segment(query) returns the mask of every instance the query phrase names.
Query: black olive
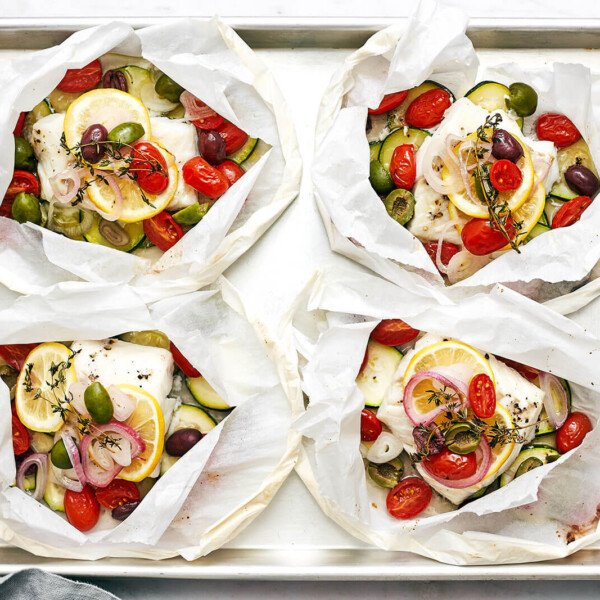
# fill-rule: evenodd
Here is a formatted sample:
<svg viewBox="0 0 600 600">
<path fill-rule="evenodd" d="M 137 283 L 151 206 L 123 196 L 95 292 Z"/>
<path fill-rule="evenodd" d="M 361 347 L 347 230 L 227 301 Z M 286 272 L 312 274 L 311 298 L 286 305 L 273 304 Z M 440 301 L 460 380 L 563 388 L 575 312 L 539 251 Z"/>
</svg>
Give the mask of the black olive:
<svg viewBox="0 0 600 600">
<path fill-rule="evenodd" d="M 118 506 L 112 509 L 112 517 L 117 520 L 122 521 L 129 517 L 139 504 L 139 502 L 130 502 Z"/>
<path fill-rule="evenodd" d="M 128 87 L 127 80 L 124 73 L 118 70 L 109 70 L 104 74 L 103 79 L 103 88 L 111 88 L 126 92 L 128 91 Z"/>
<path fill-rule="evenodd" d="M 213 165 L 218 165 L 226 158 L 226 147 L 225 142 L 221 135 L 216 131 L 199 131 L 198 146 L 200 155 L 209 163 Z"/>
<path fill-rule="evenodd" d="M 92 124 L 84 132 L 81 139 L 81 153 L 84 160 L 90 163 L 96 163 L 104 157 L 106 152 L 105 145 L 108 135 L 107 129 L 102 124 Z"/>
<path fill-rule="evenodd" d="M 589 169 L 581 165 L 572 165 L 565 171 L 565 181 L 572 190 L 581 195 L 592 197 L 598 189 L 600 185 L 599 181 L 595 174 Z"/>
<path fill-rule="evenodd" d="M 492 136 L 492 154 L 497 160 L 505 159 L 515 163 L 523 154 L 523 149 L 520 143 L 508 132 L 502 129 L 497 129 Z"/>
<path fill-rule="evenodd" d="M 201 432 L 196 429 L 190 428 L 186 428 L 175 431 L 169 438 L 166 443 L 166 452 L 172 456 L 180 457 L 185 454 L 202 439 L 203 436 Z"/>
</svg>

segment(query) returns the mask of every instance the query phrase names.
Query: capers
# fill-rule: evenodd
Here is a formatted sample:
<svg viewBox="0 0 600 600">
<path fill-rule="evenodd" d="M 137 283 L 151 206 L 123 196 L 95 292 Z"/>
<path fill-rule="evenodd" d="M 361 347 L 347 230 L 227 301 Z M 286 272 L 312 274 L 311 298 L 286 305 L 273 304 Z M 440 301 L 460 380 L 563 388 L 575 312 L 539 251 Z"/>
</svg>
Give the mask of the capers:
<svg viewBox="0 0 600 600">
<path fill-rule="evenodd" d="M 18 136 L 14 136 L 15 150 L 15 155 L 14 164 L 16 169 L 32 171 L 31 164 L 35 169 L 35 159 L 33 156 L 33 149 L 25 138 Z"/>
<path fill-rule="evenodd" d="M 542 460 L 536 457 L 530 457 L 523 461 L 519 466 L 516 472 L 515 477 L 516 478 L 530 471 L 543 465 Z"/>
<path fill-rule="evenodd" d="M 394 184 L 392 179 L 388 172 L 378 160 L 374 160 L 370 162 L 370 171 L 369 180 L 374 190 L 381 195 L 385 195 L 394 189 Z"/>
<path fill-rule="evenodd" d="M 131 145 L 145 134 L 145 129 L 141 124 L 134 122 L 125 122 L 116 126 L 108 133 L 107 140 L 113 143 L 116 148 L 120 148 L 126 145 Z"/>
<path fill-rule="evenodd" d="M 185 89 L 164 73 L 157 81 L 155 85 L 155 90 L 158 95 L 172 102 L 179 102 L 180 95 Z"/>
<path fill-rule="evenodd" d="M 20 223 L 31 222 L 39 225 L 42 221 L 42 214 L 39 200 L 35 195 L 24 192 L 20 192 L 14 199 L 11 211 L 12 218 Z"/>
<path fill-rule="evenodd" d="M 506 100 L 507 107 L 515 112 L 518 116 L 524 117 L 532 115 L 537 108 L 538 96 L 534 89 L 526 83 L 520 82 L 515 82 L 509 86 L 509 96 Z"/>
<path fill-rule="evenodd" d="M 144 331 L 134 331 L 122 334 L 118 337 L 123 341 L 139 345 L 156 347 L 170 350 L 170 342 L 167 336 L 163 332 L 156 330 L 146 330 Z"/>
<path fill-rule="evenodd" d="M 86 407 L 92 418 L 96 423 L 101 424 L 107 423 L 112 419 L 114 409 L 112 401 L 106 389 L 98 382 L 94 382 L 87 387 L 84 393 L 84 400 Z"/>
<path fill-rule="evenodd" d="M 413 195 L 409 190 L 401 189 L 395 189 L 386 198 L 384 202 L 386 210 L 391 217 L 401 225 L 405 225 L 413 216 L 414 212 L 415 200 Z"/>
<path fill-rule="evenodd" d="M 118 247 L 126 246 L 130 241 L 130 235 L 118 223 L 105 220 L 101 218 L 98 228 L 101 235 L 112 245 Z"/>
<path fill-rule="evenodd" d="M 73 466 L 70 458 L 67 452 L 63 439 L 59 439 L 54 445 L 50 453 L 50 457 L 52 462 L 57 468 L 62 469 L 71 469 Z"/>
<path fill-rule="evenodd" d="M 468 423 L 459 423 L 450 427 L 446 433 L 445 436 L 446 445 L 449 450 L 457 454 L 468 454 L 474 452 L 479 445 L 482 436 Z"/>
<path fill-rule="evenodd" d="M 379 486 L 387 488 L 393 488 L 400 480 L 404 472 L 404 468 L 402 460 L 400 458 L 396 458 L 386 463 L 380 464 L 369 462 L 367 470 L 370 478 Z"/>
</svg>

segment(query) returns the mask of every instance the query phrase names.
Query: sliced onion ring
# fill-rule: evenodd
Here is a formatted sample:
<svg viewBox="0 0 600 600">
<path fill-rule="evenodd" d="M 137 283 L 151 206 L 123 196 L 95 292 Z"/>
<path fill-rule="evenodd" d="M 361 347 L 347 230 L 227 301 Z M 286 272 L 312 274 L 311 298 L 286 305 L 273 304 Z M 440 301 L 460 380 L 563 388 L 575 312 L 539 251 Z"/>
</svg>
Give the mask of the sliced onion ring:
<svg viewBox="0 0 600 600">
<path fill-rule="evenodd" d="M 377 464 L 382 464 L 390 461 L 396 458 L 403 450 L 403 445 L 401 441 L 390 432 L 382 432 L 377 438 L 367 452 L 366 458 L 370 461 Z"/>
<path fill-rule="evenodd" d="M 180 101 L 184 107 L 185 111 L 185 115 L 188 120 L 204 119 L 216 115 L 216 112 L 202 101 L 186 90 L 180 96 Z"/>
<path fill-rule="evenodd" d="M 569 412 L 569 405 L 567 393 L 559 378 L 551 374 L 544 372 L 540 372 L 539 376 L 541 388 L 544 393 L 544 397 L 543 402 L 550 424 L 555 430 L 560 428 L 567 419 Z"/>
<path fill-rule="evenodd" d="M 123 198 L 121 190 L 114 176 L 110 175 L 103 175 L 115 196 L 115 202 L 109 214 L 97 208 L 96 211 L 105 219 L 109 221 L 115 221 L 119 219 L 123 211 Z"/>
<path fill-rule="evenodd" d="M 86 417 L 90 416 L 85 404 L 84 395 L 89 383 L 79 380 L 75 380 L 69 387 L 68 391 L 71 395 L 71 399 L 70 403 L 75 410 L 80 414 Z"/>
<path fill-rule="evenodd" d="M 131 396 L 116 386 L 114 385 L 110 385 L 107 390 L 113 404 L 113 418 L 117 421 L 125 421 L 134 411 L 137 405 L 137 401 Z"/>
<path fill-rule="evenodd" d="M 31 495 L 37 502 L 41 500 L 46 489 L 48 477 L 49 457 L 47 453 L 35 453 L 26 458 L 21 464 L 17 472 L 16 479 L 16 484 L 19 489 L 26 493 L 24 485 L 24 480 L 27 472 L 32 465 L 37 466 L 36 479 L 36 485 L 34 491 Z"/>
<path fill-rule="evenodd" d="M 69 432 L 63 429 L 61 435 L 65 448 L 78 479 L 81 484 L 82 489 L 86 482 L 86 479 L 83 467 L 81 461 L 79 451 Z"/>
<path fill-rule="evenodd" d="M 95 428 L 99 431 L 107 435 L 114 434 L 118 434 L 110 437 L 123 438 L 130 444 L 132 460 L 145 451 L 145 443 L 141 436 L 131 427 L 123 423 L 114 420 L 102 425 L 96 425 Z"/>
<path fill-rule="evenodd" d="M 84 435 L 81 441 L 80 446 L 82 456 L 83 466 L 86 478 L 88 482 L 97 487 L 106 487 L 111 483 L 122 469 L 122 467 L 113 461 L 111 469 L 104 469 L 92 461 L 90 454 L 90 444 L 95 438 L 90 435 Z"/>
<path fill-rule="evenodd" d="M 76 472 L 72 469 L 65 470 L 57 468 L 54 464 L 50 462 L 51 471 L 54 478 L 58 484 L 67 489 L 77 492 L 81 492 L 84 486 L 78 479 L 74 479 L 68 475 Z"/>
<path fill-rule="evenodd" d="M 462 190 L 462 181 L 458 172 L 458 166 L 455 161 L 455 157 L 450 157 L 447 152 L 445 141 L 441 138 L 434 137 L 424 150 L 422 166 L 422 171 L 426 181 L 435 191 L 443 195 L 451 194 Z M 452 172 L 451 181 L 444 181 L 439 172 L 433 165 L 441 160 Z"/>
<path fill-rule="evenodd" d="M 86 168 L 76 168 L 70 167 L 51 177 L 50 182 L 54 195 L 58 202 L 65 203 L 70 203 L 76 196 L 79 190 L 81 182 L 81 178 L 84 173 L 90 173 Z M 66 192 L 60 188 L 61 182 L 66 188 Z M 68 186 L 70 182 L 72 186 Z"/>
</svg>

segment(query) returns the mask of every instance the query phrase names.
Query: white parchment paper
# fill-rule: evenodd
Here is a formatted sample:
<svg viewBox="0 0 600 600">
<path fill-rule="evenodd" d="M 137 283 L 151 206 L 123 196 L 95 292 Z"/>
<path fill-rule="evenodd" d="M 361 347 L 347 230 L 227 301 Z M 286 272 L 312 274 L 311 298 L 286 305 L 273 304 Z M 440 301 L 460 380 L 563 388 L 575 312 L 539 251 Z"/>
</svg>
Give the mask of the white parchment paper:
<svg viewBox="0 0 600 600">
<path fill-rule="evenodd" d="M 157 329 L 164 331 L 190 361 L 236 409 L 159 479 L 129 519 L 120 523 L 105 514 L 93 532 L 85 534 L 72 527 L 65 518 L 14 487 L 15 470 L 10 422 L 10 401 L 7 387 L 0 382 L 0 410 L 4 416 L 0 430 L 0 536 L 6 542 L 39 555 L 93 560 L 106 556 L 131 556 L 160 559 L 180 554 L 190 561 L 221 546 L 251 521 L 268 503 L 295 463 L 300 435 L 290 431 L 290 422 L 298 407 L 293 410 L 273 364 L 263 349 L 263 344 L 244 315 L 243 308 L 235 290 L 222 278 L 210 289 L 158 302 L 147 308 L 129 286 L 98 284 L 62 283 L 40 296 L 21 296 L 11 308 L 0 311 L 1 343 L 34 342 L 81 339 L 102 339 L 132 330 Z"/>
<path fill-rule="evenodd" d="M 189 19 L 135 31 L 128 25 L 117 22 L 77 32 L 59 46 L 0 62 L 0 84 L 4 92 L 0 100 L 0 188 L 2 196 L 12 177 L 13 161 L 12 132 L 20 111 L 29 110 L 53 90 L 68 68 L 77 68 L 108 52 L 144 57 L 253 137 L 259 137 L 272 146 L 270 151 L 220 198 L 204 219 L 167 253 L 151 260 L 93 244 L 74 241 L 31 224 L 21 225 L 9 219 L 0 219 L 0 283 L 20 293 L 39 293 L 48 287 L 65 280 L 80 280 L 105 283 L 130 282 L 147 302 L 195 290 L 212 282 L 262 235 L 297 195 L 301 172 L 301 163 L 293 124 L 286 105 L 272 76 L 263 63 L 231 28 L 217 18 L 208 21 Z"/>
<path fill-rule="evenodd" d="M 597 363 L 600 353 L 600 341 L 573 322 L 507 288 L 497 285 L 489 295 L 477 294 L 456 304 L 449 300 L 443 302 L 404 290 L 382 279 L 350 270 L 340 270 L 319 275 L 308 300 L 300 305 L 312 312 L 307 316 L 298 311 L 294 326 L 304 391 L 311 400 L 306 412 L 294 425 L 306 436 L 297 470 L 325 512 L 355 536 L 389 550 L 410 551 L 455 564 L 514 563 L 562 557 L 598 540 L 596 507 L 600 504 L 600 427 L 600 397 L 596 391 L 600 385 Z M 400 521 L 389 516 L 384 504 L 387 491 L 367 481 L 360 451 L 360 415 L 365 400 L 354 383 L 371 330 L 383 318 L 400 318 L 422 331 L 458 339 L 481 350 L 509 358 L 561 376 L 573 383 L 573 409 L 585 412 L 597 426 L 580 447 L 551 464 L 530 472 L 490 495 L 470 503 L 457 510 L 438 497 L 418 520 Z"/>
</svg>

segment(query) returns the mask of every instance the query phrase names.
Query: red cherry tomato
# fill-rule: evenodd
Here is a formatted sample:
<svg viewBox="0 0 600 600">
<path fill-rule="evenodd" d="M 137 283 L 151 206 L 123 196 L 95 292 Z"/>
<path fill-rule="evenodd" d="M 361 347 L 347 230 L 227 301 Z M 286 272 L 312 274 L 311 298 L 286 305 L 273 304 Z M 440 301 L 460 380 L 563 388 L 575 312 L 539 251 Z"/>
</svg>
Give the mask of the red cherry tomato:
<svg viewBox="0 0 600 600">
<path fill-rule="evenodd" d="M 570 226 L 579 220 L 584 211 L 587 209 L 592 202 L 592 198 L 585 196 L 579 196 L 564 203 L 563 205 L 555 214 L 552 221 L 552 229 Z"/>
<path fill-rule="evenodd" d="M 183 177 L 185 182 L 204 195 L 212 199 L 220 197 L 226 192 L 229 187 L 229 180 L 223 173 L 212 166 L 201 157 L 197 156 L 187 161 L 182 168 Z"/>
<path fill-rule="evenodd" d="M 535 380 L 539 375 L 540 371 L 533 367 L 519 363 L 515 361 L 502 357 L 496 355 L 496 358 L 515 370 L 529 381 Z"/>
<path fill-rule="evenodd" d="M 224 122 L 224 118 L 216 113 L 210 116 L 198 119 L 191 122 L 199 129 L 204 130 L 211 130 L 218 129 Z"/>
<path fill-rule="evenodd" d="M 378 343 L 389 346 L 398 346 L 411 341 L 421 332 L 417 329 L 415 329 L 400 319 L 388 319 L 380 322 L 371 333 L 371 339 Z"/>
<path fill-rule="evenodd" d="M 160 249 L 165 252 L 178 242 L 183 236 L 183 228 L 173 218 L 168 212 L 163 211 L 153 217 L 143 221 L 143 228 L 146 235 L 151 242 Z"/>
<path fill-rule="evenodd" d="M 368 109 L 368 114 L 373 115 L 377 115 L 382 114 L 396 107 L 406 99 L 408 92 L 407 90 L 405 91 L 398 92 L 385 95 L 380 104 L 377 108 L 373 109 Z"/>
<path fill-rule="evenodd" d="M 411 103 L 406 112 L 405 119 L 410 126 L 427 129 L 436 126 L 442 121 L 445 111 L 450 107 L 452 103 L 450 95 L 446 90 L 440 89 L 432 89 L 419 96 Z"/>
<path fill-rule="evenodd" d="M 485 255 L 496 251 L 506 246 L 508 242 L 502 232 L 490 223 L 489 219 L 473 219 L 464 226 L 461 236 L 466 249 L 474 255 Z M 516 234 L 513 223 L 513 219 L 510 215 L 506 222 L 506 230 L 512 240 Z"/>
<path fill-rule="evenodd" d="M 25 112 L 21 112 L 14 130 L 13 133 L 16 136 L 20 136 L 22 131 L 23 124 L 26 114 Z"/>
<path fill-rule="evenodd" d="M 174 361 L 184 374 L 188 377 L 199 377 L 200 373 L 183 355 L 178 349 L 172 341 L 170 344 L 170 350 L 173 356 Z"/>
<path fill-rule="evenodd" d="M 509 160 L 503 159 L 494 163 L 491 168 L 489 173 L 490 181 L 494 188 L 500 192 L 512 191 L 518 189 L 522 182 L 522 173 L 518 166 Z"/>
<path fill-rule="evenodd" d="M 457 246 L 448 242 L 442 242 L 442 247 L 440 255 L 440 259 L 443 265 L 447 266 L 454 255 L 460 251 Z M 437 266 L 436 259 L 438 247 L 439 242 L 430 242 L 424 245 L 425 249 L 436 266 Z"/>
<path fill-rule="evenodd" d="M 226 154 L 229 155 L 238 150 L 245 144 L 248 139 L 248 135 L 232 123 L 226 122 L 216 129 L 225 141 L 226 149 Z"/>
<path fill-rule="evenodd" d="M 361 415 L 361 441 L 370 442 L 376 440 L 382 431 L 382 425 L 374 413 L 366 409 L 363 409 Z"/>
<path fill-rule="evenodd" d="M 15 414 L 12 415 L 12 432 L 13 450 L 15 455 L 20 455 L 26 452 L 29 448 L 30 440 L 28 431 Z"/>
<path fill-rule="evenodd" d="M 386 506 L 388 511 L 391 516 L 397 519 L 411 519 L 415 517 L 425 510 L 431 501 L 432 495 L 432 488 L 424 481 L 416 477 L 407 477 L 398 483 L 388 494 L 386 501 Z"/>
<path fill-rule="evenodd" d="M 412 144 L 403 144 L 395 148 L 390 163 L 390 174 L 396 187 L 409 190 L 413 187 L 416 177 L 416 161 L 414 147 Z"/>
<path fill-rule="evenodd" d="M 0 216 L 11 218 L 11 210 L 14 198 L 21 192 L 24 192 L 39 196 L 40 190 L 40 186 L 36 177 L 31 173 L 21 170 L 15 170 L 13 174 L 12 180 L 6 192 L 0 208 Z"/>
<path fill-rule="evenodd" d="M 100 506 L 96 498 L 92 487 L 86 484 L 84 488 L 81 492 L 75 492 L 71 490 L 66 490 L 64 501 L 65 512 L 68 522 L 79 530 L 83 532 L 90 530 L 97 524 L 100 513 Z"/>
<path fill-rule="evenodd" d="M 556 437 L 556 446 L 558 451 L 563 454 L 582 444 L 584 438 L 593 428 L 591 421 L 586 415 L 580 412 L 573 412 L 567 418 L 565 422 L 557 432 Z"/>
<path fill-rule="evenodd" d="M 440 479 L 450 480 L 449 481 L 465 479 L 474 475 L 477 469 L 477 460 L 474 452 L 463 455 L 452 452 L 445 446 L 440 453 L 430 456 L 423 461 L 426 462 L 428 472 Z"/>
<path fill-rule="evenodd" d="M 215 167 L 219 171 L 227 177 L 230 186 L 240 179 L 245 173 L 243 169 L 238 165 L 232 161 L 226 160 L 221 163 Z"/>
<path fill-rule="evenodd" d="M 131 154 L 132 159 L 130 171 L 136 174 L 139 187 L 144 191 L 151 194 L 160 194 L 166 190 L 169 184 L 169 175 L 166 162 L 164 157 L 156 146 L 148 142 L 139 142 L 133 146 Z"/>
<path fill-rule="evenodd" d="M 0 357 L 10 366 L 19 371 L 23 368 L 26 359 L 29 354 L 38 344 L 9 344 L 7 345 L 0 345 Z"/>
<path fill-rule="evenodd" d="M 139 490 L 133 482 L 118 479 L 114 479 L 107 487 L 96 489 L 96 499 L 102 506 L 110 510 L 127 503 L 135 502 L 139 502 L 140 498 Z"/>
<path fill-rule="evenodd" d="M 470 381 L 468 390 L 469 394 L 468 397 L 472 408 L 476 416 L 482 419 L 494 417 L 496 405 L 496 393 L 494 385 L 490 377 L 487 374 L 481 373 L 474 376 Z"/>
<path fill-rule="evenodd" d="M 558 149 L 570 146 L 581 138 L 581 134 L 572 121 L 562 114 L 552 113 L 547 113 L 540 116 L 536 124 L 536 131 L 539 139 L 553 142 Z"/>
<path fill-rule="evenodd" d="M 65 92 L 81 92 L 89 90 L 95 87 L 100 81 L 102 77 L 102 68 L 99 60 L 95 60 L 80 69 L 69 69 L 61 81 L 57 86 L 58 89 Z"/>
</svg>

